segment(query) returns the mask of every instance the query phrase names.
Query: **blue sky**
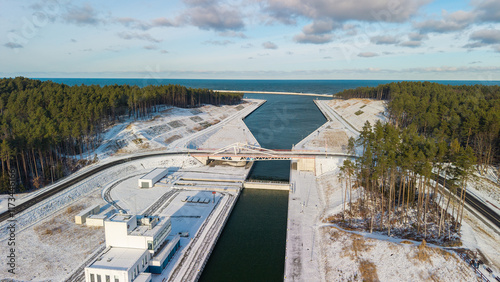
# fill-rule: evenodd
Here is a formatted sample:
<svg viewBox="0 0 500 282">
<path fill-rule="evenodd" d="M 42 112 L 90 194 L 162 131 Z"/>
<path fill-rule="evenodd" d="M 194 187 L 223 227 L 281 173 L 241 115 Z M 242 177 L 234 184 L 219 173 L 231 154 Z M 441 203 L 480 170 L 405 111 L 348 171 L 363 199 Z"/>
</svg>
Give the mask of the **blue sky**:
<svg viewBox="0 0 500 282">
<path fill-rule="evenodd" d="M 24 76 L 29 77 L 96 77 L 175 78 L 266 79 L 433 79 L 500 80 L 500 0 L 446 1 L 414 0 L 222 0 L 116 1 L 69 1 L 65 0 L 17 1 L 0 0 L 0 77 Z"/>
</svg>

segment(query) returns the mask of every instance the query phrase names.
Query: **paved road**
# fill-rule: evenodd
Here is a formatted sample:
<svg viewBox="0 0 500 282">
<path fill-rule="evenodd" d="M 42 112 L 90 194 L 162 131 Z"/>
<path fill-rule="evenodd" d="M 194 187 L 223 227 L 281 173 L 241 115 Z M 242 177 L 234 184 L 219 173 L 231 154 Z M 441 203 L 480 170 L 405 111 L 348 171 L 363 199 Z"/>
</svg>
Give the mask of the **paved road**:
<svg viewBox="0 0 500 282">
<path fill-rule="evenodd" d="M 350 131 L 356 136 L 360 134 L 360 132 L 352 125 L 340 115 L 333 109 L 325 104 L 327 102 L 324 100 L 314 100 L 315 103 L 320 110 L 327 119 L 329 121 L 338 120 L 346 129 Z"/>
<path fill-rule="evenodd" d="M 500 216 L 490 208 L 475 197 L 466 191 L 466 193 L 465 200 L 467 204 L 486 218 L 493 224 L 498 228 L 500 228 Z M 449 181 L 445 182 L 444 179 L 443 177 L 439 176 L 439 182 L 442 186 L 444 182 L 447 189 L 449 189 Z M 456 193 L 457 197 L 460 197 L 460 189 L 456 189 Z"/>
</svg>

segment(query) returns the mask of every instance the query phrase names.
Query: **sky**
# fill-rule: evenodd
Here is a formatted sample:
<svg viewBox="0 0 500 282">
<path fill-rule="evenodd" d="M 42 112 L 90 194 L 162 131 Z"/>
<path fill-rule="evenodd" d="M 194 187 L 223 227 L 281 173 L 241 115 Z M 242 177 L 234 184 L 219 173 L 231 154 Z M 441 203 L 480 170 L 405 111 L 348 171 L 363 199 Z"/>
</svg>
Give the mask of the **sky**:
<svg viewBox="0 0 500 282">
<path fill-rule="evenodd" d="M 500 80 L 500 0 L 443 1 L 421 0 L 226 0 L 75 1 L 61 0 L 22 1 L 0 0 L 0 77 L 21 76 L 39 78 L 70 77 L 95 78 L 177 78 L 200 79 L 346 79 L 429 80 Z"/>
</svg>

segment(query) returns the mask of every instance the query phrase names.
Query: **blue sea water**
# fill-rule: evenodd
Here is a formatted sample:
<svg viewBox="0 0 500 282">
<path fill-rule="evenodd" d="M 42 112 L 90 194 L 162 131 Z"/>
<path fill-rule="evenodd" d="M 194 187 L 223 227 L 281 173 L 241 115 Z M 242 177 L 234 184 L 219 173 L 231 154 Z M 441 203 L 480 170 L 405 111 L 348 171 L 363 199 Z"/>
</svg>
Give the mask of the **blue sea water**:
<svg viewBox="0 0 500 282">
<path fill-rule="evenodd" d="M 216 90 L 264 91 L 281 92 L 296 92 L 322 94 L 333 94 L 349 88 L 377 86 L 378 85 L 398 81 L 400 80 L 240 80 L 206 79 L 131 79 L 109 78 L 36 78 L 43 81 L 50 80 L 59 83 L 63 83 L 69 85 L 106 85 L 123 84 L 136 85 L 141 87 L 149 85 L 172 84 L 176 84 L 194 88 L 206 88 Z M 431 81 L 443 84 L 456 85 L 470 85 L 474 84 L 495 85 L 500 85 L 500 81 L 470 81 L 454 80 L 448 81 L 443 80 L 439 81 Z"/>
</svg>

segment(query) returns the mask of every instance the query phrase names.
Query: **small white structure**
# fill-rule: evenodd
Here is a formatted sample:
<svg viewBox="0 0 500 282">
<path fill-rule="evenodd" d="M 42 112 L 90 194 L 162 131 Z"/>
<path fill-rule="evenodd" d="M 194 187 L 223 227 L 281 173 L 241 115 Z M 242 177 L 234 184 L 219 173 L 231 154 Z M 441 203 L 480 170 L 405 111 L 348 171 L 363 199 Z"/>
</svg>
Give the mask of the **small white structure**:
<svg viewBox="0 0 500 282">
<path fill-rule="evenodd" d="M 81 224 L 85 223 L 88 216 L 98 214 L 100 210 L 100 205 L 93 205 L 82 211 L 78 214 L 75 217 L 75 223 L 77 224 Z"/>
<path fill-rule="evenodd" d="M 106 215 L 89 215 L 86 219 L 86 225 L 89 226 L 104 226 L 104 220 L 107 218 Z"/>
<path fill-rule="evenodd" d="M 139 188 L 150 188 L 154 187 L 154 184 L 160 180 L 168 173 L 168 169 L 160 168 L 156 168 L 151 171 L 139 179 L 138 182 Z"/>
<path fill-rule="evenodd" d="M 125 282 L 140 281 L 147 282 L 151 281 L 151 273 L 161 273 L 171 258 L 179 248 L 180 244 L 178 235 L 167 238 L 171 231 L 171 223 L 170 218 L 162 217 L 142 217 L 134 215 L 117 213 L 104 221 L 106 244 L 106 250 L 95 260 L 90 265 L 85 268 L 85 280 L 88 282 Z"/>
</svg>

